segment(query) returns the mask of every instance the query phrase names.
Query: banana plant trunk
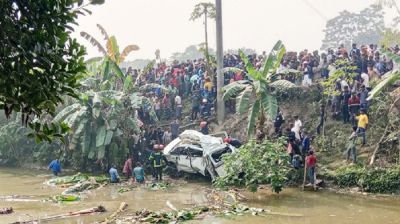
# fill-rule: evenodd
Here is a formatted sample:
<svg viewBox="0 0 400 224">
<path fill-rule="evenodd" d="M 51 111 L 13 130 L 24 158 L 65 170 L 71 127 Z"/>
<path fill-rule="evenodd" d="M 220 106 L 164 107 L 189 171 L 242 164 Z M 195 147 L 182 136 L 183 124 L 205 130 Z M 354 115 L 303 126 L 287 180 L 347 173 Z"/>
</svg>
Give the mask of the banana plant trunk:
<svg viewBox="0 0 400 224">
<path fill-rule="evenodd" d="M 224 84 L 223 61 L 223 43 L 222 20 L 222 9 L 221 0 L 217 0 L 215 1 L 216 11 L 216 38 L 217 52 L 216 56 L 217 64 L 217 116 L 218 124 L 222 125 L 224 121 L 225 115 L 225 103 L 223 99 L 223 92 L 221 91 Z"/>
</svg>

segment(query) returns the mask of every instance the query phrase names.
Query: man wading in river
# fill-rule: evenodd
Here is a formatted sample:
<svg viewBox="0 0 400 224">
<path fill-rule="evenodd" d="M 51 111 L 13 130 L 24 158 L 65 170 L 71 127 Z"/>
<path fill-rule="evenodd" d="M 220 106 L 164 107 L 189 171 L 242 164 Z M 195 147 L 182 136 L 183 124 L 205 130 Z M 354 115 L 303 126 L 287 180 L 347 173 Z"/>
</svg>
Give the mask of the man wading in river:
<svg viewBox="0 0 400 224">
<path fill-rule="evenodd" d="M 58 176 L 59 173 L 61 173 L 61 165 L 59 159 L 56 159 L 54 160 L 50 163 L 48 168 L 50 169 L 48 170 L 52 170 L 53 174 L 56 176 Z"/>
<path fill-rule="evenodd" d="M 118 183 L 120 182 L 120 178 L 118 174 L 118 172 L 115 165 L 112 165 L 112 166 L 109 171 L 110 177 L 110 182 L 113 183 Z"/>
</svg>

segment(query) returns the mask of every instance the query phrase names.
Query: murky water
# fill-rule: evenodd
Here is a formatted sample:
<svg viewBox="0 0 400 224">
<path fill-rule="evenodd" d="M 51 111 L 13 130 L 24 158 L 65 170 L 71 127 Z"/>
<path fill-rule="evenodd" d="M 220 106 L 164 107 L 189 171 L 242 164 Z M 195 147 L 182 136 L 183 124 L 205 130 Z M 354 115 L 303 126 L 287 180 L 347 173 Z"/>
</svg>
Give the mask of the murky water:
<svg viewBox="0 0 400 224">
<path fill-rule="evenodd" d="M 0 215 L 0 223 L 7 223 L 75 211 L 101 205 L 105 206 L 108 212 L 100 215 L 83 216 L 71 219 L 54 221 L 47 223 L 89 223 L 103 219 L 108 216 L 119 207 L 120 202 L 124 201 L 129 204 L 128 212 L 132 212 L 146 208 L 150 210 L 168 210 L 167 201 L 179 208 L 189 207 L 206 201 L 205 193 L 206 183 L 188 183 L 181 187 L 166 191 L 153 191 L 139 188 L 122 194 L 118 193 L 119 186 L 110 186 L 94 191 L 78 202 L 58 204 L 50 202 L 43 202 L 39 200 L 61 193 L 62 189 L 47 186 L 42 183 L 51 177 L 41 172 L 29 170 L 0 168 L 0 196 L 15 195 L 31 196 L 32 202 L 10 202 L 0 199 L 0 208 L 7 207 L 13 207 L 15 211 L 12 215 Z M 376 224 L 400 223 L 400 199 L 396 197 L 376 199 L 358 196 L 341 195 L 327 192 L 309 192 L 296 189 L 286 189 L 279 195 L 272 194 L 267 190 L 255 194 L 249 193 L 245 196 L 249 197 L 248 205 L 265 208 L 280 213 L 302 215 L 301 217 L 294 217 L 283 215 L 268 215 L 264 217 L 248 216 L 222 217 L 216 218 L 210 217 L 200 221 L 193 221 L 187 223 L 250 223 L 289 224 Z"/>
</svg>

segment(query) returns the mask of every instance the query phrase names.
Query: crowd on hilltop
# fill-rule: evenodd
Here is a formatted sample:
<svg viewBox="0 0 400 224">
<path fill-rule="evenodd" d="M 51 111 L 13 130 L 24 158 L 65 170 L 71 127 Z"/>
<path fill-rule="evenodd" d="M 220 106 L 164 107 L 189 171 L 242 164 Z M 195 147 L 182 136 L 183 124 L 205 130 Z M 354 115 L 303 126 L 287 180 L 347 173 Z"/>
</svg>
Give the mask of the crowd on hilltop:
<svg viewBox="0 0 400 224">
<path fill-rule="evenodd" d="M 181 62 L 175 61 L 168 65 L 165 63 L 159 63 L 151 69 L 139 75 L 140 71 L 136 70 L 130 70 L 134 77 L 139 77 L 139 86 L 143 86 L 147 84 L 154 84 L 146 94 L 151 99 L 158 118 L 159 119 L 167 120 L 175 118 L 182 119 L 183 101 L 190 102 L 190 119 L 193 120 L 208 116 L 212 113 L 214 106 L 216 94 L 216 77 L 211 75 L 207 70 L 206 59 L 198 59 Z M 300 77 L 283 76 L 281 77 L 303 85 L 310 85 L 316 80 L 322 78 L 328 78 L 336 69 L 335 63 L 339 58 L 347 61 L 356 68 L 354 72 L 357 73 L 352 83 L 348 83 L 348 80 L 342 79 L 337 80 L 337 89 L 344 93 L 346 86 L 349 88 L 350 93 L 360 91 L 362 86 L 368 89 L 372 80 L 378 79 L 385 73 L 393 68 L 393 62 L 379 52 L 377 45 L 363 45 L 359 47 L 354 43 L 350 49 L 347 49 L 342 45 L 335 49 L 332 48 L 321 54 L 317 51 L 309 52 L 307 49 L 300 52 L 295 52 L 289 51 L 284 55 L 277 73 L 291 73 L 294 69 Z M 243 62 L 238 54 L 226 54 L 224 57 L 224 67 L 234 67 L 240 69 L 225 71 L 224 78 L 225 84 L 240 80 L 246 79 L 245 66 Z M 265 51 L 259 55 L 256 54 L 248 55 L 249 61 L 253 64 L 255 68 L 260 69 L 263 62 L 267 55 Z M 150 123 L 150 117 L 145 111 L 141 111 L 140 115 L 141 119 Z M 391 49 L 397 54 L 400 50 L 397 45 Z M 338 99 L 333 99 L 338 106 Z M 336 109 L 336 113 L 340 112 Z"/>
<path fill-rule="evenodd" d="M 204 134 L 209 134 L 207 118 L 213 114 L 216 95 L 216 77 L 211 75 L 207 69 L 205 58 L 181 62 L 175 61 L 170 64 L 160 63 L 145 72 L 131 70 L 131 75 L 138 79 L 139 87 L 149 86 L 145 94 L 152 102 L 152 106 L 158 119 L 165 125 L 155 126 L 148 109 L 144 108 L 139 111 L 139 117 L 144 123 L 142 134 L 137 138 L 134 147 L 150 153 L 154 147 L 162 148 L 179 135 L 182 120 L 187 119 L 194 121 L 199 121 L 199 130 Z M 368 106 L 367 98 L 371 80 L 378 79 L 393 68 L 393 62 L 380 52 L 377 45 L 363 45 L 359 47 L 355 44 L 348 50 L 342 45 L 335 49 L 329 49 L 323 53 L 316 51 L 286 52 L 277 71 L 278 74 L 296 73 L 296 76 L 285 75 L 280 77 L 296 83 L 296 84 L 308 86 L 319 80 L 329 78 L 339 68 L 336 63 L 339 59 L 344 60 L 354 68 L 352 72 L 356 74 L 351 82 L 342 77 L 335 80 L 338 94 L 332 95 L 330 102 L 332 115 L 355 128 L 356 136 L 362 136 L 364 145 L 366 141 L 366 128 L 368 124 L 368 118 L 367 114 Z M 288 139 L 288 152 L 294 165 L 299 164 L 298 159 L 303 157 L 303 161 L 310 150 L 313 131 L 303 131 L 301 117 L 292 115 L 296 119 L 289 123 L 285 122 L 284 115 L 280 112 L 275 120 L 274 127 L 277 135 L 286 135 Z M 238 68 L 225 71 L 224 76 L 224 83 L 228 84 L 235 81 L 247 79 L 245 65 L 243 61 L 238 54 L 226 54 L 223 61 L 225 67 L 233 67 Z M 267 55 L 264 51 L 260 55 L 254 54 L 248 55 L 248 59 L 256 69 L 260 69 Z M 316 129 L 316 134 L 320 134 L 326 115 L 325 105 L 321 105 L 320 112 L 320 123 Z M 398 54 L 400 50 L 397 44 L 391 51 Z M 355 148 L 348 151 L 355 159 Z M 173 121 L 167 126 L 164 121 Z M 183 110 L 190 111 L 183 116 Z M 355 142 L 354 134 L 350 139 Z"/>
</svg>

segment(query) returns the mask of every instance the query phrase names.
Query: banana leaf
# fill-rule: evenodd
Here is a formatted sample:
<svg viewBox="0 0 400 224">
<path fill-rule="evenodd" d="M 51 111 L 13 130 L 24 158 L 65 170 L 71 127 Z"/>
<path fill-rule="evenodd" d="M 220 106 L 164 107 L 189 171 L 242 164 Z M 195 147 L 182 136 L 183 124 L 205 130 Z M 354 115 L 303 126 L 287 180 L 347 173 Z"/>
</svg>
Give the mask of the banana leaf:
<svg viewBox="0 0 400 224">
<path fill-rule="evenodd" d="M 70 202 L 79 201 L 80 199 L 80 197 L 75 195 L 57 195 L 52 197 L 52 200 L 56 202 Z"/>
<path fill-rule="evenodd" d="M 103 145 L 97 148 L 99 149 L 96 151 L 98 151 L 97 156 L 98 159 L 103 159 L 105 155 L 105 145 Z"/>
<path fill-rule="evenodd" d="M 53 184 L 56 185 L 69 184 L 73 183 L 77 183 L 81 181 L 87 180 L 89 177 L 88 175 L 80 173 L 77 173 L 77 174 L 70 176 L 66 176 L 54 178 L 49 180 L 47 183 L 51 185 Z"/>
<path fill-rule="evenodd" d="M 109 130 L 106 131 L 106 136 L 104 141 L 104 145 L 109 145 L 111 142 L 113 135 L 113 131 Z"/>
<path fill-rule="evenodd" d="M 106 128 L 104 125 L 102 126 L 98 129 L 98 132 L 96 136 L 96 147 L 100 147 L 104 145 L 105 140 L 106 136 Z"/>
</svg>

